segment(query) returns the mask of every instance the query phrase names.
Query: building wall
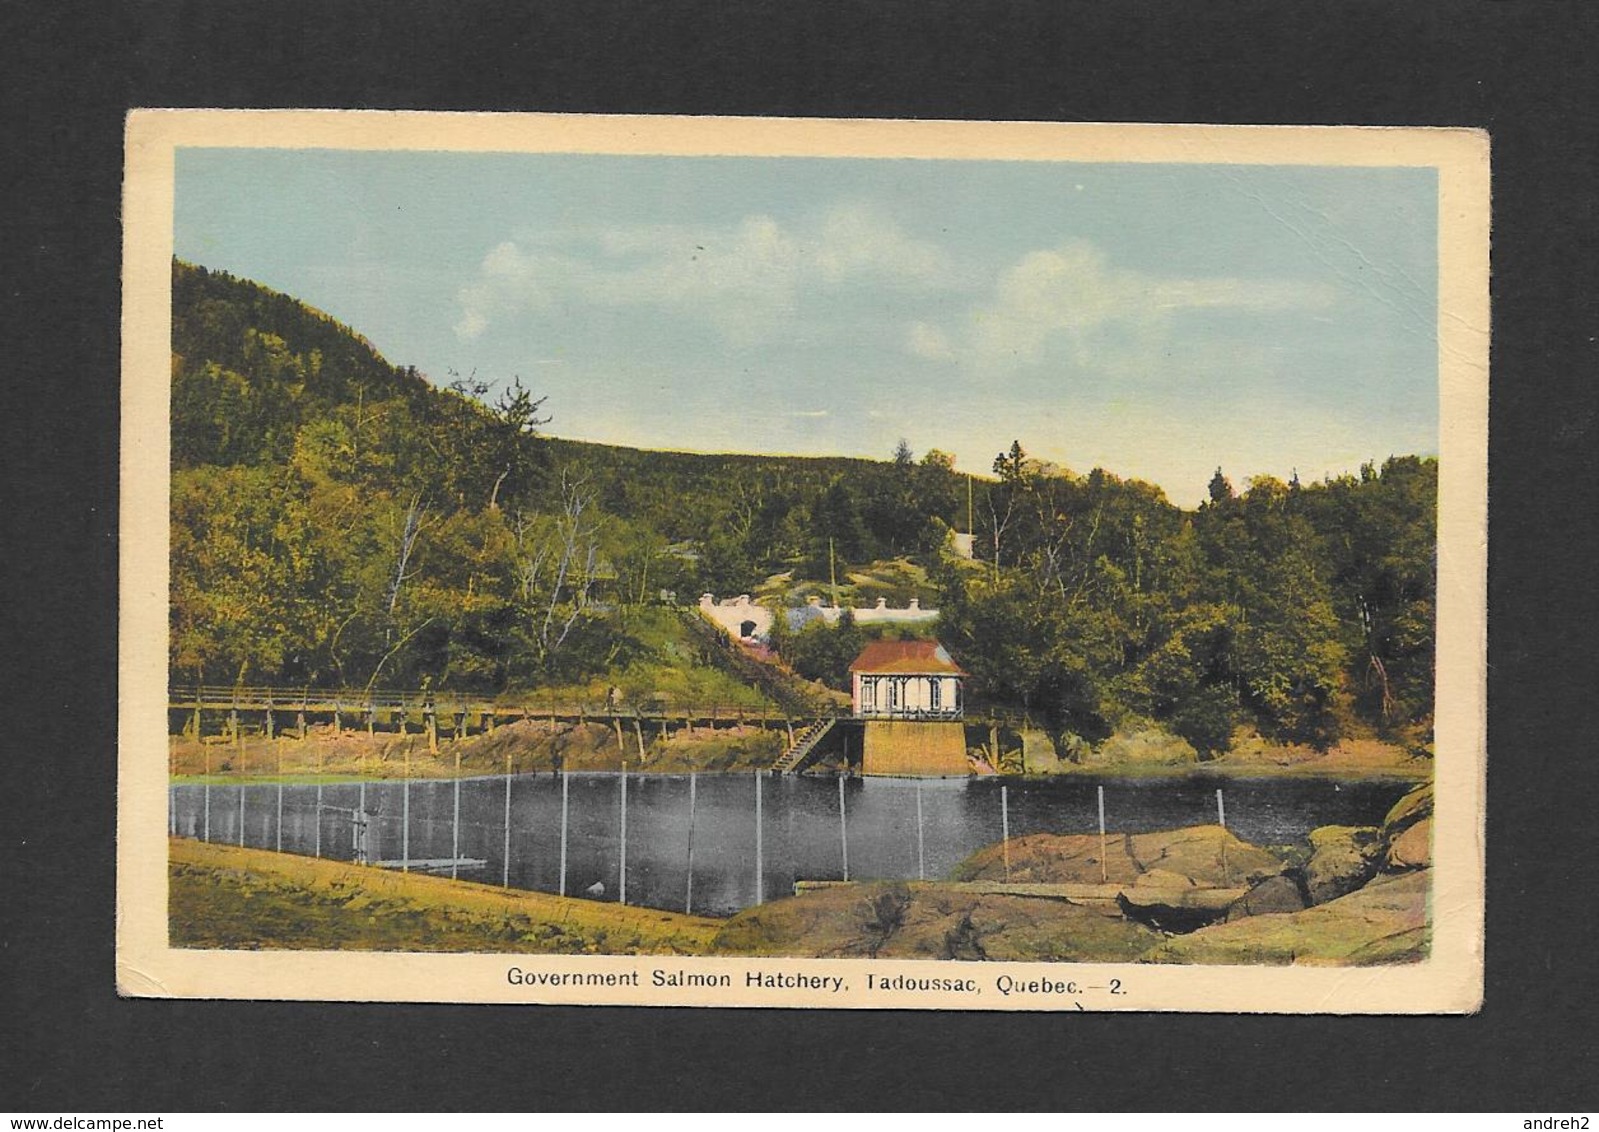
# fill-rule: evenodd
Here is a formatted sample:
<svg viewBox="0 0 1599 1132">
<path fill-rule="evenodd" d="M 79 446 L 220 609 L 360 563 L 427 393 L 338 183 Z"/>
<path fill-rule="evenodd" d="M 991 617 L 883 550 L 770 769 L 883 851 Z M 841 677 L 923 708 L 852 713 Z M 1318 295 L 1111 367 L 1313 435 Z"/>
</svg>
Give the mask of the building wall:
<svg viewBox="0 0 1599 1132">
<path fill-rule="evenodd" d="M 764 642 L 769 640 L 773 613 L 766 607 L 757 603 L 747 594 L 719 600 L 708 593 L 702 595 L 698 603 L 699 612 L 736 639 L 741 639 L 740 629 L 748 622 L 753 622 L 755 627 L 749 638 Z M 885 599 L 879 598 L 874 605 L 852 610 L 857 624 L 913 624 L 934 622 L 939 616 L 938 609 L 921 609 L 918 599 L 912 599 L 904 609 L 888 607 Z M 820 598 L 812 597 L 805 610 L 789 611 L 791 623 L 802 614 L 806 617 L 819 617 L 830 625 L 835 625 L 842 615 L 843 608 L 822 605 Z"/>
<path fill-rule="evenodd" d="M 854 714 L 865 716 L 890 716 L 906 713 L 934 713 L 958 716 L 961 708 L 959 678 L 949 675 L 918 675 L 894 676 L 858 672 L 852 674 L 852 700 Z M 891 681 L 899 681 L 900 695 L 898 701 L 891 704 L 889 688 Z M 935 706 L 935 685 L 937 693 Z"/>
<path fill-rule="evenodd" d="M 752 601 L 750 595 L 740 595 L 736 598 L 716 601 L 711 594 L 703 594 L 699 603 L 700 612 L 736 640 L 741 638 L 741 628 L 747 623 L 754 623 L 754 629 L 748 638 L 763 641 L 768 639 L 771 627 L 772 615 L 769 609 Z"/>
<path fill-rule="evenodd" d="M 966 776 L 970 771 L 966 754 L 964 725 L 959 722 L 927 722 L 868 720 L 864 726 L 862 773 L 872 775 Z"/>
</svg>

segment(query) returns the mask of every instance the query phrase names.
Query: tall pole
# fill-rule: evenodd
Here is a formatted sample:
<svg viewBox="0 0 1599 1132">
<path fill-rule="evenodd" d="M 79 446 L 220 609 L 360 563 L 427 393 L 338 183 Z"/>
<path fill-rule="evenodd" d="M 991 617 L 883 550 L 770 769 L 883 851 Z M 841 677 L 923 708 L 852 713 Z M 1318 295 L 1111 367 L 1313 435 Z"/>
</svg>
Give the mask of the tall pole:
<svg viewBox="0 0 1599 1132">
<path fill-rule="evenodd" d="M 915 784 L 918 864 L 918 880 L 925 880 L 925 847 L 923 821 L 922 783 L 920 778 L 917 778 Z"/>
<path fill-rule="evenodd" d="M 321 858 L 321 829 L 323 801 L 323 789 L 322 776 L 324 768 L 322 751 L 319 746 L 318 753 L 317 780 L 315 798 L 316 805 L 314 827 L 314 856 Z"/>
<path fill-rule="evenodd" d="M 620 833 L 619 890 L 619 903 L 626 905 L 627 865 L 627 789 L 628 779 L 625 760 L 621 765 L 621 810 Z"/>
<path fill-rule="evenodd" d="M 1002 847 L 1004 866 L 1004 874 L 1007 884 L 1010 879 L 1010 860 L 1008 806 L 1008 787 L 1001 785 L 1002 818 Z"/>
<path fill-rule="evenodd" d="M 459 838 L 460 808 L 460 767 L 461 757 L 459 744 L 455 744 L 455 776 L 453 785 L 452 846 L 451 879 L 458 879 L 458 864 L 460 856 Z"/>
<path fill-rule="evenodd" d="M 238 833 L 237 842 L 240 847 L 245 846 L 245 784 L 241 781 L 239 785 L 238 810 Z"/>
<path fill-rule="evenodd" d="M 755 783 L 755 822 L 756 826 L 755 847 L 755 869 L 756 905 L 764 902 L 763 818 L 762 807 L 762 775 L 758 769 L 754 773 Z"/>
<path fill-rule="evenodd" d="M 281 747 L 279 745 L 276 757 L 278 781 L 277 787 L 276 842 L 276 851 L 282 853 L 282 835 L 284 792 L 282 777 L 282 758 Z"/>
<path fill-rule="evenodd" d="M 697 775 L 691 772 L 689 776 L 689 812 L 687 854 L 687 873 L 685 907 L 685 914 L 692 914 L 693 874 L 693 842 L 695 826 L 696 794 Z"/>
<path fill-rule="evenodd" d="M 502 887 L 509 887 L 510 842 L 511 834 L 511 753 L 507 749 L 504 794 L 502 861 Z"/>
<path fill-rule="evenodd" d="M 1216 788 L 1216 801 L 1218 816 L 1218 821 L 1223 830 L 1226 831 L 1226 823 L 1225 808 L 1222 788 Z M 1230 872 L 1227 867 L 1226 856 L 1226 838 L 1225 833 L 1220 840 L 1220 859 L 1224 883 L 1230 882 Z"/>
<path fill-rule="evenodd" d="M 832 594 L 832 605 L 835 610 L 839 607 L 834 550 L 834 540 L 830 535 L 829 540 L 829 560 L 830 582 Z"/>
<path fill-rule="evenodd" d="M 559 895 L 566 896 L 567 863 L 568 801 L 568 772 L 563 768 L 561 774 L 561 822 Z"/>
<path fill-rule="evenodd" d="M 839 809 L 841 840 L 841 849 L 843 880 L 847 882 L 849 878 L 848 844 L 847 837 L 847 823 L 844 776 L 840 775 L 838 779 L 839 791 Z"/>
<path fill-rule="evenodd" d="M 1098 823 L 1100 839 L 1102 882 L 1108 883 L 1107 858 L 1108 852 L 1105 816 L 1104 787 L 1101 785 L 1097 787 L 1098 815 Z"/>
<path fill-rule="evenodd" d="M 177 820 L 176 807 L 177 797 L 175 785 L 169 785 L 169 836 L 175 836 L 177 831 Z"/>
<path fill-rule="evenodd" d="M 359 784 L 359 797 L 356 818 L 352 825 L 352 848 L 358 863 L 367 864 L 370 858 L 369 849 L 370 843 L 366 805 L 366 783 L 364 779 Z"/>
<path fill-rule="evenodd" d="M 203 822 L 203 841 L 210 842 L 210 834 L 211 787 L 209 761 L 209 747 L 205 748 L 203 802 L 204 815 Z"/>
<path fill-rule="evenodd" d="M 410 758 L 409 745 L 406 749 L 404 768 L 404 778 L 402 788 L 402 872 L 408 872 L 410 860 L 409 853 L 409 830 Z"/>
</svg>

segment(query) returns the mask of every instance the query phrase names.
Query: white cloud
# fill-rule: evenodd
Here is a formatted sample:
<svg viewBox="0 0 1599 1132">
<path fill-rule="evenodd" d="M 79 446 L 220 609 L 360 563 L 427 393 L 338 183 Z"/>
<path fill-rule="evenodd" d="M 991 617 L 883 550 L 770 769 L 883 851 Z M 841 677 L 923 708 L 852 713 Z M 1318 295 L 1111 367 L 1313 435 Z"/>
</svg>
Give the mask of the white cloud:
<svg viewBox="0 0 1599 1132">
<path fill-rule="evenodd" d="M 954 359 L 955 353 L 946 333 L 937 326 L 925 321 L 918 320 L 908 325 L 905 338 L 905 350 L 912 355 L 930 361 L 948 361 Z"/>
<path fill-rule="evenodd" d="M 1090 335 L 1113 324 L 1133 331 L 1136 338 L 1161 330 L 1170 315 L 1183 310 L 1218 309 L 1261 311 L 1326 308 L 1336 298 L 1329 287 L 1290 280 L 1250 280 L 1225 277 L 1203 278 L 1163 277 L 1111 266 L 1102 250 L 1085 241 L 1071 241 L 1057 248 L 1030 252 L 1000 274 L 990 301 L 973 310 L 975 349 L 987 365 L 1005 361 L 1029 365 L 1041 360 L 1047 343 L 1062 339 L 1079 357 L 1088 355 Z"/>
<path fill-rule="evenodd" d="M 526 236 L 498 245 L 483 258 L 476 278 L 457 292 L 462 313 L 454 329 L 463 339 L 480 335 L 497 317 L 520 309 L 553 314 L 570 305 L 615 308 L 650 306 L 710 321 L 730 343 L 748 345 L 773 335 L 808 293 L 867 282 L 881 288 L 913 292 L 947 286 L 953 274 L 948 255 L 938 245 L 909 236 L 890 218 L 862 205 L 839 206 L 792 229 L 763 214 L 752 214 L 730 225 L 701 227 L 650 225 Z"/>
</svg>

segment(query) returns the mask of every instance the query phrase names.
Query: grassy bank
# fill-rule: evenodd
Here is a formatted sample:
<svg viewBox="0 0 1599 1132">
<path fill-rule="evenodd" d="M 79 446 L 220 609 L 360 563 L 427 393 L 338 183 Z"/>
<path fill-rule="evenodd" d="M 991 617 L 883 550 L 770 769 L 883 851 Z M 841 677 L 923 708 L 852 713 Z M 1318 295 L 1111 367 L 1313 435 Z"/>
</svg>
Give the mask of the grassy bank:
<svg viewBox="0 0 1599 1132">
<path fill-rule="evenodd" d="M 1177 778 L 1193 776 L 1252 778 L 1302 777 L 1423 783 L 1433 778 L 1433 759 L 1395 743 L 1373 738 L 1347 739 L 1323 751 L 1304 745 L 1273 743 L 1254 736 L 1242 738 L 1229 751 L 1202 762 L 1191 746 L 1176 737 L 1157 731 L 1141 731 L 1114 735 L 1079 762 L 1061 759 L 1046 772 L 1065 776 Z"/>
<path fill-rule="evenodd" d="M 558 764 L 572 771 L 617 771 L 626 763 L 629 769 L 669 773 L 746 770 L 770 767 L 786 744 L 787 732 L 774 725 L 738 724 L 639 732 L 624 721 L 620 735 L 610 723 L 577 724 L 519 721 L 430 750 L 426 736 L 312 728 L 306 738 L 249 736 L 240 743 L 221 744 L 176 737 L 169 738 L 169 765 L 175 781 L 233 782 L 238 780 L 300 782 L 370 779 L 425 778 L 551 771 Z"/>
<path fill-rule="evenodd" d="M 584 954 L 697 954 L 706 950 L 721 922 L 674 913 L 500 888 L 475 883 L 183 839 L 169 841 L 170 937 L 173 947 L 212 949 L 291 949 Z"/>
</svg>

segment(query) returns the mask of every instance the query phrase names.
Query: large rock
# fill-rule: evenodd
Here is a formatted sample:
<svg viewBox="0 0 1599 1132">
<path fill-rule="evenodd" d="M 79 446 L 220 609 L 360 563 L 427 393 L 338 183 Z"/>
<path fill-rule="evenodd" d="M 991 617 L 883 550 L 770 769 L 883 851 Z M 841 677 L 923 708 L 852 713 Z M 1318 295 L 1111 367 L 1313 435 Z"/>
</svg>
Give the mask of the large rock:
<svg viewBox="0 0 1599 1132">
<path fill-rule="evenodd" d="M 1428 818 L 1411 825 L 1391 841 L 1385 853 L 1381 871 L 1390 873 L 1431 867 L 1431 848 L 1432 820 Z"/>
<path fill-rule="evenodd" d="M 1038 883 L 1115 884 L 1132 882 L 1142 871 L 1129 851 L 1131 840 L 1119 835 L 1106 838 L 1103 849 L 1098 834 L 1084 835 L 1033 834 L 1012 839 L 1009 847 L 1010 867 L 1007 875 L 1003 843 L 994 843 L 979 850 L 956 867 L 951 874 L 952 879 L 960 881 L 1009 881 L 1013 883 Z"/>
<path fill-rule="evenodd" d="M 1420 962 L 1427 957 L 1429 941 L 1427 910 L 1430 872 L 1423 870 L 1390 877 L 1381 877 L 1349 895 L 1295 913 L 1255 915 L 1202 928 L 1190 934 L 1172 937 L 1145 954 L 1144 961 L 1167 963 L 1220 964 L 1384 965 Z"/>
<path fill-rule="evenodd" d="M 1433 812 L 1434 792 L 1431 783 L 1413 789 L 1396 802 L 1385 817 L 1381 827 L 1384 841 L 1390 842 L 1416 823 L 1431 817 Z"/>
<path fill-rule="evenodd" d="M 1309 839 L 1313 852 L 1303 871 L 1306 891 L 1312 904 L 1323 904 L 1358 889 L 1376 875 L 1382 854 L 1381 834 L 1379 829 L 1371 827 L 1327 826 L 1310 831 Z"/>
<path fill-rule="evenodd" d="M 1273 914 L 1288 914 L 1303 910 L 1307 905 L 1306 897 L 1299 885 L 1291 876 L 1279 875 L 1259 882 L 1227 909 L 1225 919 L 1229 922 L 1253 916 Z"/>
<path fill-rule="evenodd" d="M 1165 932 L 1186 932 L 1212 922 L 1226 914 L 1227 910 L 1244 895 L 1245 890 L 1239 887 L 1225 888 L 1198 885 L 1188 876 L 1163 869 L 1153 869 L 1141 875 L 1118 893 L 1117 904 L 1128 917 Z"/>
<path fill-rule="evenodd" d="M 1008 879 L 1003 844 L 996 843 L 983 848 L 956 867 L 951 879 L 1003 881 L 1007 879 L 1014 883 L 1130 884 L 1144 874 L 1156 869 L 1182 877 L 1196 886 L 1216 888 L 1244 887 L 1281 872 L 1285 863 L 1272 853 L 1243 841 L 1221 826 L 1208 825 L 1142 834 L 1124 834 L 1107 837 L 1103 854 L 1098 834 L 1074 835 L 1036 834 L 1011 840 Z"/>
<path fill-rule="evenodd" d="M 1160 938 L 1149 928 L 1122 918 L 1113 907 L 1094 908 L 1064 900 L 954 890 L 934 884 L 871 883 L 821 888 L 749 909 L 727 920 L 713 943 L 712 953 L 759 956 L 912 958 L 974 960 L 1127 962 L 1138 957 Z"/>
</svg>

